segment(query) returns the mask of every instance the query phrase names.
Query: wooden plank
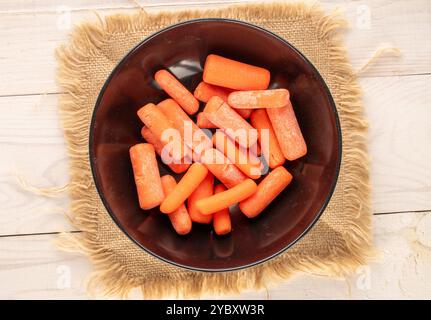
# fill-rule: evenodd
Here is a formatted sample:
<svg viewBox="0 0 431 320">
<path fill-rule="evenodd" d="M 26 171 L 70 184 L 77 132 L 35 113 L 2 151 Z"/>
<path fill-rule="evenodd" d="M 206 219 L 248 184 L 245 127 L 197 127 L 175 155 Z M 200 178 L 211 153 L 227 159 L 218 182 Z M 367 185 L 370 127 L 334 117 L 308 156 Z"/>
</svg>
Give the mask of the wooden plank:
<svg viewBox="0 0 431 320">
<path fill-rule="evenodd" d="M 203 298 L 254 299 L 351 299 L 380 299 L 384 298 L 399 299 L 414 298 L 423 299 L 431 297 L 431 275 L 428 271 L 431 267 L 431 240 L 429 231 L 431 227 L 431 213 L 408 213 L 393 215 L 374 216 L 374 224 L 375 244 L 382 257 L 367 267 L 360 268 L 346 280 L 339 280 L 309 275 L 296 276 L 291 280 L 273 287 L 268 292 L 246 292 L 240 295 L 224 297 L 214 297 L 208 296 Z M 0 299 L 22 299 L 29 298 L 86 299 L 84 280 L 91 270 L 88 260 L 83 256 L 58 252 L 51 243 L 55 237 L 51 235 L 15 237 L 0 238 Z M 140 297 L 136 294 L 131 295 L 135 298 Z"/>
<path fill-rule="evenodd" d="M 417 210 L 427 210 L 431 208 L 431 150 L 428 146 L 431 134 L 431 98 L 428 93 L 431 89 L 431 75 L 423 76 L 372 78 L 361 79 L 364 95 L 364 104 L 370 128 L 369 145 L 371 160 L 372 199 L 374 212 L 391 212 Z"/>
<path fill-rule="evenodd" d="M 68 207 L 68 199 L 66 192 L 54 198 L 48 198 L 36 195 L 21 188 L 18 183 L 17 174 L 21 175 L 31 183 L 38 187 L 46 188 L 65 185 L 68 181 L 68 159 L 62 132 L 59 126 L 57 106 L 57 96 L 47 95 L 49 96 L 28 96 L 6 97 L 0 98 L 0 108 L 1 112 L 0 125 L 0 235 L 19 234 L 68 230 L 73 230 L 65 219 L 64 214 Z"/>
<path fill-rule="evenodd" d="M 349 1 L 347 5 L 331 2 L 345 12 L 350 28 L 346 35 L 345 42 L 351 63 L 356 70 L 363 66 L 379 47 L 393 46 L 399 49 L 401 53 L 401 58 L 390 56 L 383 56 L 362 76 L 377 76 L 422 74 L 431 72 L 431 62 L 429 58 L 431 51 L 431 39 L 429 35 L 431 28 L 431 2 L 427 0 L 402 1 L 396 0 L 381 0 L 377 1 L 362 0 L 358 1 Z"/>
<path fill-rule="evenodd" d="M 326 278 L 308 277 L 296 277 L 291 281 L 271 290 L 270 297 L 274 299 L 378 299 L 428 299 L 431 295 L 431 288 L 429 284 L 431 280 L 431 275 L 428 271 L 431 266 L 431 240 L 429 231 L 431 227 L 431 213 L 404 213 L 403 214 L 374 216 L 374 241 L 379 256 L 376 261 L 365 267 L 358 268 L 355 274 L 345 280 L 334 280 Z M 425 235 L 423 230 L 427 230 Z"/>
<path fill-rule="evenodd" d="M 251 0 L 137 0 L 136 3 L 132 0 L 77 0 L 73 1 L 51 0 L 22 0 L 18 1 L 8 0 L 3 0 L 0 9 L 0 13 L 51 12 L 63 11 L 63 9 L 77 10 L 100 9 L 132 9 L 138 7 L 137 3 L 146 9 L 154 7 L 171 7 L 196 5 L 203 6 L 225 4 L 233 4 L 251 2 Z"/>
<path fill-rule="evenodd" d="M 125 2 L 119 3 L 117 9 L 112 8 L 114 1 L 109 2 L 104 9 L 102 1 L 95 1 L 83 6 L 70 4 L 71 11 L 64 12 L 60 2 L 44 0 L 40 6 L 44 11 L 33 12 L 37 2 L 26 4 L 10 1 L 2 4 L 3 13 L 0 12 L 0 37 L 3 41 L 0 56 L 0 95 L 52 93 L 58 92 L 55 80 L 55 67 L 54 50 L 58 45 L 66 40 L 72 25 L 88 19 L 97 20 L 92 9 L 96 9 L 104 16 L 118 11 L 127 12 L 136 12 L 136 9 L 127 9 Z M 331 0 L 323 3 L 325 9 L 329 10 L 339 7 L 343 8 L 352 28 L 346 35 L 346 43 L 353 66 L 357 69 L 364 64 L 381 44 L 390 42 L 401 49 L 403 53 L 402 59 L 385 57 L 365 75 L 372 76 L 415 74 L 431 73 L 431 40 L 429 36 L 431 32 L 431 4 L 428 0 L 398 1 L 381 0 L 372 2 L 368 0 L 343 2 Z M 193 0 L 190 5 L 164 6 L 153 6 L 160 2 L 148 2 L 154 5 L 148 8 L 149 13 L 170 8 L 198 7 Z M 199 5 L 199 7 L 211 7 L 215 4 Z M 370 23 L 365 23 L 368 16 L 370 16 Z"/>
<path fill-rule="evenodd" d="M 82 256 L 58 252 L 53 243 L 55 236 L 51 235 L 42 235 L 40 236 L 25 236 L 0 238 L 0 280 L 2 284 L 0 287 L 0 297 L 3 299 L 27 299 L 31 298 L 46 299 L 52 298 L 59 299 L 72 299 L 85 298 L 84 281 L 86 275 L 92 270 L 88 260 Z"/>
<path fill-rule="evenodd" d="M 364 103 L 370 126 L 370 145 L 373 211 L 379 213 L 398 211 L 431 210 L 431 149 L 427 147 L 431 131 L 431 97 L 423 93 L 431 92 L 431 76 L 408 76 L 410 77 L 366 78 L 361 80 L 364 93 Z M 68 160 L 57 112 L 57 95 L 46 96 L 26 96 L 0 97 L 0 109 L 2 113 L 0 120 L 0 194 L 0 235 L 21 234 L 72 230 L 61 214 L 62 210 L 67 210 L 68 200 L 66 194 L 56 198 L 44 198 L 24 191 L 18 187 L 13 172 L 20 172 L 33 184 L 40 187 L 62 186 L 68 182 Z"/>
</svg>

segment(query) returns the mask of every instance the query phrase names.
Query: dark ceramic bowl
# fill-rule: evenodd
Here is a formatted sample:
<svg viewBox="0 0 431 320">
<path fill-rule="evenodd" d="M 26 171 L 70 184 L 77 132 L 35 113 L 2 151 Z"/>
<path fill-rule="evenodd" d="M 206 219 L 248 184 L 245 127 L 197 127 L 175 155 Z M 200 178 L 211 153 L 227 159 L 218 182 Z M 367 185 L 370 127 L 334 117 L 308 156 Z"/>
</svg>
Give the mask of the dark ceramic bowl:
<svg viewBox="0 0 431 320">
<path fill-rule="evenodd" d="M 269 31 L 243 22 L 223 19 L 203 19 L 190 21 L 168 27 L 145 39 L 122 59 L 105 83 L 97 100 L 90 129 L 90 161 L 96 187 L 107 210 L 122 231 L 139 246 L 150 254 L 178 266 L 201 271 L 225 271 L 248 267 L 267 260 L 286 250 L 306 233 L 317 220 L 330 200 L 338 176 L 341 157 L 341 134 L 336 108 L 328 88 L 315 68 L 300 52 L 287 42 Z M 140 134 L 142 124 L 135 113 L 140 107 L 149 102 L 157 103 L 168 96 L 154 84 L 153 76 L 156 71 L 163 68 L 170 69 L 192 92 L 201 80 L 203 65 L 206 57 L 210 52 L 269 69 L 271 73 L 271 87 L 285 87 L 289 89 L 294 109 L 308 147 L 308 155 L 298 160 L 286 163 L 286 167 L 294 176 L 293 182 L 256 219 L 248 219 L 236 209 L 232 211 L 232 234 L 222 237 L 215 235 L 210 225 L 194 224 L 192 232 L 186 236 L 178 236 L 174 231 L 167 216 L 159 212 L 158 208 L 146 211 L 139 208 L 137 195 L 128 151 L 131 146 L 142 141 Z M 161 175 L 173 173 L 166 166 L 159 162 Z"/>
</svg>

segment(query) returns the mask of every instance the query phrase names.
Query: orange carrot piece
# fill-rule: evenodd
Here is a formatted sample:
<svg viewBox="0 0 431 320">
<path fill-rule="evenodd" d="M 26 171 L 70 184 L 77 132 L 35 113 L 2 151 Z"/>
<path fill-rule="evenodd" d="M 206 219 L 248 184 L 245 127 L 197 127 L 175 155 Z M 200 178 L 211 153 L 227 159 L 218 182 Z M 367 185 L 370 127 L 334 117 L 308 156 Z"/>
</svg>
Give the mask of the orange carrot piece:
<svg viewBox="0 0 431 320">
<path fill-rule="evenodd" d="M 202 215 L 196 207 L 196 202 L 200 199 L 208 197 L 213 195 L 214 189 L 214 176 L 209 172 L 205 178 L 188 198 L 188 208 L 190 216 L 193 222 L 204 224 L 209 224 L 212 220 L 212 215 Z"/>
<path fill-rule="evenodd" d="M 256 150 L 256 156 L 260 156 L 261 154 L 261 148 L 259 142 L 259 132 L 258 134 L 258 142 L 255 147 L 256 148 L 255 152 Z"/>
<path fill-rule="evenodd" d="M 202 164 L 198 163 L 193 163 L 174 189 L 170 194 L 166 196 L 160 206 L 160 211 L 168 214 L 174 212 L 182 204 L 199 185 L 205 178 L 209 170 Z"/>
<path fill-rule="evenodd" d="M 225 102 L 229 101 L 228 100 L 228 96 L 231 90 L 222 87 L 216 86 L 203 82 L 199 83 L 194 92 L 194 96 L 200 101 L 207 103 L 212 96 L 217 96 Z M 245 119 L 249 118 L 252 110 L 250 109 L 238 109 L 237 112 L 239 114 Z"/>
<path fill-rule="evenodd" d="M 242 182 L 234 187 L 222 192 L 218 193 L 206 198 L 198 200 L 195 205 L 202 214 L 212 214 L 228 207 L 246 199 L 252 195 L 257 190 L 257 186 L 255 182 L 251 179 L 247 179 Z"/>
<path fill-rule="evenodd" d="M 272 125 L 279 144 L 285 158 L 291 161 L 299 158 L 303 156 L 307 153 L 307 147 L 297 120 L 291 103 L 289 102 L 285 107 L 277 108 L 267 109 L 267 113 Z"/>
<path fill-rule="evenodd" d="M 245 180 L 246 176 L 219 151 L 213 148 L 211 149 L 205 150 L 201 158 L 201 161 L 215 177 L 219 180 L 228 188 L 233 187 Z"/>
<path fill-rule="evenodd" d="M 230 233 L 232 228 L 231 225 L 231 221 L 230 217 L 229 208 L 225 208 L 213 214 L 213 227 L 217 235 L 224 235 Z M 226 188 L 222 185 L 217 185 L 214 190 L 214 194 L 217 194 L 221 192 L 226 191 Z M 204 215 L 207 216 L 212 216 L 210 215 Z"/>
<path fill-rule="evenodd" d="M 148 103 L 148 104 L 140 108 L 137 113 L 142 122 L 147 126 L 163 144 L 170 142 L 166 140 L 166 138 L 162 139 L 162 136 L 165 131 L 171 129 L 176 129 L 172 125 L 167 117 L 163 113 L 163 112 L 152 103 Z"/>
<path fill-rule="evenodd" d="M 207 55 L 203 73 L 203 81 L 210 84 L 237 90 L 262 90 L 267 89 L 270 81 L 270 72 L 266 69 L 236 61 L 213 54 Z"/>
<path fill-rule="evenodd" d="M 186 235 L 191 231 L 192 227 L 192 222 L 190 218 L 189 214 L 184 203 L 179 206 L 180 207 L 168 215 L 172 225 L 177 233 L 180 235 Z M 175 188 L 177 184 L 174 178 L 170 175 L 166 175 L 162 177 L 161 176 L 161 180 L 164 192 L 167 195 L 171 193 Z"/>
<path fill-rule="evenodd" d="M 209 84 L 202 81 L 198 85 L 195 90 L 194 93 L 195 98 L 202 102 L 207 103 L 212 96 L 217 96 L 221 98 L 223 101 L 227 102 L 228 96 L 231 91 L 231 90 L 221 87 Z"/>
<path fill-rule="evenodd" d="M 165 70 L 160 70 L 156 72 L 154 77 L 156 81 L 164 91 L 176 101 L 187 113 L 191 115 L 197 112 L 199 108 L 199 104 L 198 100 L 194 97 L 192 93 L 187 90 L 169 71 Z"/>
<path fill-rule="evenodd" d="M 249 109 L 272 108 L 279 108 L 283 107 L 288 103 L 290 98 L 289 91 L 285 89 L 273 89 L 271 90 L 266 90 L 244 91 L 236 91 L 229 94 L 228 99 L 228 104 L 232 107 L 238 109 Z"/>
<path fill-rule="evenodd" d="M 197 114 L 196 123 L 199 128 L 206 128 L 208 129 L 217 128 L 216 126 L 207 119 L 204 112 L 201 112 Z"/>
<path fill-rule="evenodd" d="M 219 130 L 213 135 L 213 142 L 216 148 L 220 151 L 234 164 L 245 174 L 249 177 L 253 179 L 259 179 L 262 173 L 263 166 L 260 160 L 254 155 L 246 149 L 240 147 L 235 144 L 226 134 Z"/>
<path fill-rule="evenodd" d="M 169 143 L 173 143 L 169 140 L 171 140 L 172 136 L 170 133 L 177 134 L 179 142 L 174 139 L 173 146 L 169 151 L 169 153 L 177 162 L 185 157 L 187 152 L 182 146 L 181 136 L 179 131 L 171 124 L 169 120 L 157 106 L 151 103 L 149 103 L 139 109 L 137 113 L 142 122 L 148 127 L 158 140 L 165 146 Z"/>
<path fill-rule="evenodd" d="M 252 109 L 236 109 L 233 111 L 235 111 L 245 119 L 248 119 L 250 116 L 252 112 Z"/>
<path fill-rule="evenodd" d="M 181 162 L 177 163 L 171 162 L 173 163 L 165 163 L 165 162 L 162 156 L 163 147 L 164 147 L 161 141 L 157 139 L 157 138 L 151 131 L 151 130 L 144 126 L 141 130 L 141 134 L 144 139 L 149 143 L 153 145 L 156 152 L 161 158 L 163 163 L 164 163 L 169 166 L 170 169 L 174 172 L 178 174 L 183 172 L 187 170 L 189 168 L 190 164 L 191 163 L 186 163 L 186 159 L 182 159 Z"/>
<path fill-rule="evenodd" d="M 159 205 L 165 198 L 160 178 L 159 170 L 157 164 L 155 151 L 153 145 L 146 143 L 141 143 L 133 146 L 129 149 L 130 156 L 134 175 L 135 183 L 136 184 L 140 207 L 145 210 L 153 208 Z"/>
<path fill-rule="evenodd" d="M 224 129 L 227 135 L 243 147 L 247 148 L 257 142 L 257 132 L 249 123 L 218 97 L 212 97 L 204 108 L 205 115 L 209 121 L 215 124 L 219 128 Z"/>
<path fill-rule="evenodd" d="M 204 150 L 212 147 L 212 141 L 190 118 L 174 100 L 170 99 L 166 99 L 158 104 L 157 106 L 176 129 L 179 130 L 184 141 L 188 148 L 192 149 L 196 154 L 200 154 Z"/>
<path fill-rule="evenodd" d="M 217 111 L 223 104 L 225 102 L 220 97 L 216 96 L 213 97 L 206 103 L 204 108 L 203 111 L 205 114 Z"/>
<path fill-rule="evenodd" d="M 268 174 L 259 184 L 256 191 L 253 195 L 246 199 L 240 202 L 239 207 L 242 212 L 249 218 L 255 217 L 261 213 L 291 182 L 292 176 L 285 168 L 280 166 L 275 169 Z"/>
<path fill-rule="evenodd" d="M 285 161 L 285 158 L 282 152 L 278 142 L 273 128 L 267 114 L 266 110 L 262 109 L 259 110 L 255 110 L 250 117 L 250 121 L 254 128 L 258 129 L 258 136 L 259 142 L 261 146 L 261 151 L 268 165 L 271 169 L 283 165 Z"/>
</svg>

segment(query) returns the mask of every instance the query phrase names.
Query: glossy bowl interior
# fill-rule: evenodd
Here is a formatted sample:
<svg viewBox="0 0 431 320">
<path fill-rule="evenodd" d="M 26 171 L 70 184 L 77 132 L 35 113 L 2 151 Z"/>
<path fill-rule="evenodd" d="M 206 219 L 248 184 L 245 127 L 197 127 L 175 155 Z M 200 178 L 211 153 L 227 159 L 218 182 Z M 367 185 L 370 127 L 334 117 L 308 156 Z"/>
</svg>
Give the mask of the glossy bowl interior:
<svg viewBox="0 0 431 320">
<path fill-rule="evenodd" d="M 341 139 L 340 128 L 334 102 L 326 85 L 316 70 L 306 58 L 290 45 L 272 33 L 252 25 L 237 21 L 220 19 L 203 19 L 190 21 L 169 27 L 145 39 L 124 58 L 114 70 L 102 89 L 94 111 L 90 133 L 90 161 L 97 189 L 109 213 L 122 231 L 146 251 L 168 262 L 192 269 L 207 271 L 226 271 L 253 265 L 266 260 L 285 250 L 306 233 L 319 217 L 331 197 L 338 175 L 341 156 Z M 233 232 L 229 235 L 221 237 L 215 235 L 211 226 L 194 224 L 192 232 L 186 236 L 178 236 L 174 231 L 167 216 L 159 212 L 158 208 L 143 212 L 139 207 L 128 150 L 133 145 L 143 141 L 140 135 L 142 124 L 135 113 L 140 107 L 149 102 L 157 103 L 168 96 L 154 83 L 153 76 L 156 71 L 163 68 L 170 69 L 192 92 L 201 80 L 203 65 L 206 57 L 210 52 L 270 69 L 272 78 L 271 88 L 284 87 L 289 89 L 297 118 L 308 146 L 308 154 L 299 160 L 288 162 L 285 166 L 294 176 L 293 183 L 256 219 L 248 219 L 234 207 L 232 211 Z M 161 175 L 173 173 L 166 166 L 159 162 Z"/>
</svg>

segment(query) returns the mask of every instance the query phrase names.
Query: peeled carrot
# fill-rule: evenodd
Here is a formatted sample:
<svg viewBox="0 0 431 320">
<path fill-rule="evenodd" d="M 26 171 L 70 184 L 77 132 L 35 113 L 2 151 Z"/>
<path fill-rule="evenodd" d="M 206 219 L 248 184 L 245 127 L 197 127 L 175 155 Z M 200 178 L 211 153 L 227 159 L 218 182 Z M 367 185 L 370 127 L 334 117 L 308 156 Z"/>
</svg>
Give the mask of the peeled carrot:
<svg viewBox="0 0 431 320">
<path fill-rule="evenodd" d="M 191 231 L 192 227 L 192 222 L 189 215 L 184 203 L 179 206 L 180 207 L 168 215 L 168 216 L 175 230 L 178 234 L 183 235 L 187 234 Z M 165 194 L 168 195 L 174 190 L 177 184 L 174 178 L 170 175 L 166 175 L 161 177 L 161 181 L 163 188 Z"/>
<path fill-rule="evenodd" d="M 198 85 L 195 90 L 194 93 L 195 98 L 202 102 L 207 103 L 210 98 L 214 96 L 216 96 L 220 97 L 223 101 L 227 102 L 228 96 L 231 91 L 225 88 L 209 84 L 202 81 Z"/>
<path fill-rule="evenodd" d="M 212 129 L 210 128 L 215 128 L 217 127 L 206 118 L 205 113 L 201 112 L 199 114 L 198 112 L 196 119 L 196 123 L 199 128 L 205 128 Z"/>
<path fill-rule="evenodd" d="M 231 107 L 218 97 L 212 97 L 208 102 L 204 109 L 205 115 L 210 122 L 214 123 L 217 127 L 225 130 L 226 134 L 239 144 L 246 148 L 256 143 L 257 141 L 257 132 L 247 121 L 236 113 Z"/>
<path fill-rule="evenodd" d="M 267 89 L 270 81 L 270 72 L 266 69 L 254 66 L 219 56 L 214 54 L 208 55 L 204 66 L 203 77 L 204 82 L 211 84 L 233 89 L 238 90 L 262 90 Z"/>
<path fill-rule="evenodd" d="M 217 96 L 213 96 L 215 97 L 210 98 L 208 102 L 206 104 L 203 110 L 204 113 L 209 113 L 217 111 L 223 104 L 224 103 L 223 99 Z"/>
<path fill-rule="evenodd" d="M 257 186 L 255 182 L 251 179 L 247 179 L 242 182 L 234 187 L 225 191 L 218 193 L 206 198 L 198 200 L 195 205 L 202 214 L 212 214 L 228 207 L 248 198 L 257 190 Z"/>
<path fill-rule="evenodd" d="M 277 108 L 267 109 L 267 113 L 272 125 L 279 144 L 285 158 L 291 161 L 299 158 L 303 156 L 307 153 L 307 147 L 298 123 L 291 103 L 289 102 L 287 105 L 281 108 Z"/>
<path fill-rule="evenodd" d="M 182 162 L 177 163 L 171 162 L 173 163 L 169 163 L 165 162 L 162 156 L 163 147 L 164 147 L 160 140 L 158 140 L 156 136 L 151 132 L 151 130 L 144 126 L 141 130 L 141 134 L 145 140 L 149 143 L 153 145 L 156 152 L 162 159 L 162 162 L 169 166 L 170 169 L 174 172 L 178 174 L 183 172 L 187 170 L 189 168 L 190 164 L 191 163 L 186 163 L 185 159 L 182 159 Z"/>
<path fill-rule="evenodd" d="M 216 148 L 219 150 L 233 163 L 245 174 L 249 177 L 253 179 L 257 179 L 261 176 L 262 172 L 263 166 L 260 160 L 256 156 L 252 154 L 246 149 L 238 147 L 228 136 L 221 131 L 218 130 L 213 136 L 213 142 Z"/>
<path fill-rule="evenodd" d="M 165 146 L 169 143 L 173 146 L 169 151 L 169 155 L 171 155 L 177 162 L 184 158 L 187 155 L 185 150 L 182 146 L 181 136 L 179 131 L 171 124 L 169 120 L 157 106 L 151 103 L 149 103 L 138 110 L 137 114 L 146 127 L 148 127 L 157 139 Z M 170 142 L 173 137 L 174 141 Z"/>
<path fill-rule="evenodd" d="M 208 197 L 213 195 L 214 189 L 214 176 L 209 172 L 205 178 L 188 198 L 188 208 L 191 220 L 194 222 L 204 224 L 209 224 L 212 220 L 212 215 L 203 215 L 197 210 L 196 205 L 196 201 L 200 199 Z"/>
<path fill-rule="evenodd" d="M 235 109 L 235 111 L 245 119 L 248 119 L 250 116 L 252 112 L 252 109 Z"/>
<path fill-rule="evenodd" d="M 149 128 L 160 141 L 164 144 L 168 142 L 166 138 L 162 139 L 163 132 L 170 129 L 175 129 L 170 122 L 168 118 L 164 115 L 162 111 L 153 104 L 149 102 L 148 104 L 139 109 L 137 113 L 142 122 Z"/>
<path fill-rule="evenodd" d="M 246 176 L 219 151 L 213 148 L 211 149 L 205 150 L 201 158 L 201 161 L 215 177 L 219 180 L 228 188 L 232 188 L 246 179 Z"/>
<path fill-rule="evenodd" d="M 139 204 L 142 209 L 147 210 L 158 206 L 165 198 L 158 169 L 154 147 L 150 144 L 146 143 L 140 143 L 131 147 L 129 151 L 139 200 Z"/>
<path fill-rule="evenodd" d="M 158 104 L 157 106 L 162 112 L 174 127 L 180 132 L 183 139 L 187 147 L 191 149 L 198 155 L 204 150 L 212 147 L 212 141 L 190 118 L 174 100 L 170 99 L 166 99 Z"/>
<path fill-rule="evenodd" d="M 193 163 L 174 189 L 163 201 L 160 206 L 160 211 L 164 213 L 172 213 L 181 206 L 190 195 L 199 185 L 203 181 L 207 174 L 208 170 L 203 164 L 197 163 Z"/>
<path fill-rule="evenodd" d="M 217 235 L 224 235 L 231 232 L 231 221 L 230 217 L 229 208 L 225 208 L 213 214 L 213 227 Z M 215 187 L 214 194 L 216 194 L 226 191 L 226 188 L 222 185 L 218 185 Z M 210 215 L 204 215 L 207 216 L 212 216 Z"/>
<path fill-rule="evenodd" d="M 156 72 L 154 77 L 156 81 L 165 92 L 170 96 L 189 114 L 193 114 L 197 112 L 199 108 L 199 104 L 198 100 L 194 97 L 192 93 L 187 90 L 172 74 L 166 70 L 160 70 Z"/>
<path fill-rule="evenodd" d="M 231 107 L 239 109 L 244 109 L 275 108 L 279 108 L 283 107 L 288 103 L 290 98 L 289 91 L 285 89 L 273 89 L 271 90 L 266 90 L 244 91 L 236 91 L 229 94 L 228 99 L 228 103 Z"/>
<path fill-rule="evenodd" d="M 261 154 L 261 148 L 259 142 L 259 132 L 258 134 L 258 143 L 254 146 L 252 146 L 252 148 L 255 147 L 256 150 L 255 151 L 256 156 L 260 156 Z"/>
<path fill-rule="evenodd" d="M 231 90 L 222 87 L 216 86 L 203 82 L 199 83 L 194 92 L 194 96 L 200 101 L 207 103 L 212 96 L 217 96 L 225 102 L 229 101 L 228 100 L 228 96 Z M 239 114 L 245 119 L 249 118 L 252 110 L 250 109 L 238 109 L 237 112 Z M 204 128 L 210 128 L 209 126 Z M 199 116 L 198 119 L 199 122 Z M 199 124 L 198 125 L 200 128 Z"/>
<path fill-rule="evenodd" d="M 283 167 L 279 166 L 268 174 L 259 184 L 255 193 L 248 198 L 240 202 L 239 207 L 240 209 L 247 217 L 252 218 L 257 216 L 289 185 L 292 179 L 292 175 Z"/>
<path fill-rule="evenodd" d="M 262 109 L 254 111 L 250 117 L 250 121 L 254 128 L 258 129 L 258 136 L 259 142 L 261 146 L 261 151 L 269 167 L 273 169 L 274 168 L 283 165 L 285 161 L 285 158 L 278 143 L 275 133 L 267 114 L 266 110 Z"/>
</svg>

